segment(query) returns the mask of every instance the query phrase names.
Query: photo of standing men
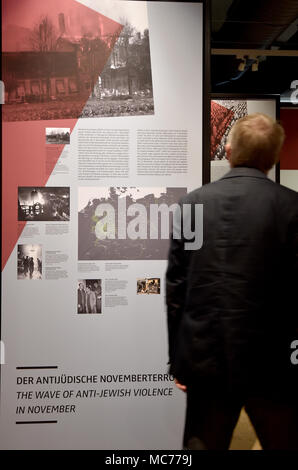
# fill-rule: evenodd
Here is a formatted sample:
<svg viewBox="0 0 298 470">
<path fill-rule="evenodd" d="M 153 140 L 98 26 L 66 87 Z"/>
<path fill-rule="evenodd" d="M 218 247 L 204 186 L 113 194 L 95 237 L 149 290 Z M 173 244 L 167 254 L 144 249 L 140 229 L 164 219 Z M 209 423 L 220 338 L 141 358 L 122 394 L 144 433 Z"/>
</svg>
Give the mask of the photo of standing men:
<svg viewBox="0 0 298 470">
<path fill-rule="evenodd" d="M 101 280 L 79 280 L 78 283 L 77 296 L 78 294 L 77 306 L 78 304 L 77 313 L 80 314 L 98 314 L 102 313 L 102 297 Z"/>
</svg>

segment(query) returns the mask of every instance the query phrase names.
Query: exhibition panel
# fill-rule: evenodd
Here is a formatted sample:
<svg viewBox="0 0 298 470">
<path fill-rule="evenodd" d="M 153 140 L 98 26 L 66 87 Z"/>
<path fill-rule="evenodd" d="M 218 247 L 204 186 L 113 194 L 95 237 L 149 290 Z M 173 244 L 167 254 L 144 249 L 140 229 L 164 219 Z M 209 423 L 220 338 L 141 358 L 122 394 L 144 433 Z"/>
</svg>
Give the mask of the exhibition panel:
<svg viewBox="0 0 298 470">
<path fill-rule="evenodd" d="M 159 2 L 107 0 L 21 0 L 3 0 L 3 80 L 5 84 L 5 103 L 3 107 L 3 219 L 1 345 L 6 356 L 1 367 L 1 407 L 0 448 L 7 449 L 181 449 L 184 415 L 184 397 L 175 386 L 168 370 L 165 294 L 165 274 L 173 214 L 181 197 L 202 184 L 203 162 L 203 116 L 206 22 L 203 2 Z"/>
</svg>

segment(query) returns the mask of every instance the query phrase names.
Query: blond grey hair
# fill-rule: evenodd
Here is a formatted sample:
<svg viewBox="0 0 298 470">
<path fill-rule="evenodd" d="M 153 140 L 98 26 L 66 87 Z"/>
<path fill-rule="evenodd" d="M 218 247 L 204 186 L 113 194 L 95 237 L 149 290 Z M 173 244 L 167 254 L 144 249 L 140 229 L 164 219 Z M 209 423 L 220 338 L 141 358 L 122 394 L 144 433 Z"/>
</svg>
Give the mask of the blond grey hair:
<svg viewBox="0 0 298 470">
<path fill-rule="evenodd" d="M 279 155 L 284 141 L 285 135 L 284 131 L 281 125 L 266 114 L 258 113 L 254 113 L 239 119 L 233 127 L 228 137 L 227 143 L 230 144 L 231 150 L 230 163 L 232 167 L 243 166 L 256 168 L 266 173 L 279 161 Z"/>
</svg>

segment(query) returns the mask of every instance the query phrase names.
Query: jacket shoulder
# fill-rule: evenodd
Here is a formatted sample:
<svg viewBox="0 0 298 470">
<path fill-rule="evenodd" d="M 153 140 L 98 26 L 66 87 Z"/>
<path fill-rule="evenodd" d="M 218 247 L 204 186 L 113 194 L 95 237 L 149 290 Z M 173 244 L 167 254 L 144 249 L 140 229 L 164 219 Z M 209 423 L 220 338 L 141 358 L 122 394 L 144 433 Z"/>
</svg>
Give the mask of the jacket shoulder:
<svg viewBox="0 0 298 470">
<path fill-rule="evenodd" d="M 295 191 L 287 187 L 280 184 L 274 184 L 274 187 L 275 185 L 277 191 L 279 192 L 281 196 L 286 198 L 298 201 L 298 192 Z"/>
<path fill-rule="evenodd" d="M 181 198 L 180 203 L 181 204 L 186 204 L 199 203 L 201 199 L 203 199 L 205 195 L 213 191 L 215 183 L 214 182 L 212 183 L 208 183 L 196 189 L 191 191 Z"/>
</svg>

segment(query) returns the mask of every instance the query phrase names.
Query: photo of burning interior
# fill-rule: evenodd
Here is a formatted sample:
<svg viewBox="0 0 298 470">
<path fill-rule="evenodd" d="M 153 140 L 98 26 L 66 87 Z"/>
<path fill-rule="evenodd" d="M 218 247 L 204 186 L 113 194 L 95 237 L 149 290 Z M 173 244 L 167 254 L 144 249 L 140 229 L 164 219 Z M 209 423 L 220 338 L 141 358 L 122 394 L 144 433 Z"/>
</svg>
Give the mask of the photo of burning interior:
<svg viewBox="0 0 298 470">
<path fill-rule="evenodd" d="M 70 215 L 70 191 L 69 187 L 18 187 L 18 221 L 69 221 Z"/>
<path fill-rule="evenodd" d="M 160 278 L 148 278 L 144 279 L 138 279 L 137 282 L 137 294 L 160 294 Z"/>
</svg>

